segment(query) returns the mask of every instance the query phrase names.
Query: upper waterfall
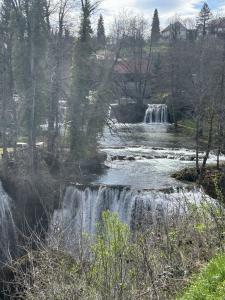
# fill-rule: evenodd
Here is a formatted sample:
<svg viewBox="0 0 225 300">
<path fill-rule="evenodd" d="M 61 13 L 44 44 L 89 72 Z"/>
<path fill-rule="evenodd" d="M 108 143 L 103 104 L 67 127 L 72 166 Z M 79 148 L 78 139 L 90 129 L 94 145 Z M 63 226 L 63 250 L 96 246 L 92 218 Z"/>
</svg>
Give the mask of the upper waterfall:
<svg viewBox="0 0 225 300">
<path fill-rule="evenodd" d="M 146 111 L 144 119 L 144 123 L 167 123 L 168 121 L 168 109 L 166 104 L 148 104 L 148 107 Z"/>
</svg>

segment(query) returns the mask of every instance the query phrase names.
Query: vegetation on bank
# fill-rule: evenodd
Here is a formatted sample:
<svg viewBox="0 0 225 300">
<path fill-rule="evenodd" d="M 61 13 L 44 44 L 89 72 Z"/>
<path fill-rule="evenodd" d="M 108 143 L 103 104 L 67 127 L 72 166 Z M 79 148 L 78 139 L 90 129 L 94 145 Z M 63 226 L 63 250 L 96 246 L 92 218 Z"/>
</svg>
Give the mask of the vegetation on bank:
<svg viewBox="0 0 225 300">
<path fill-rule="evenodd" d="M 225 200 L 225 166 L 223 163 L 218 170 L 217 165 L 208 165 L 206 169 L 204 171 L 202 178 L 199 178 L 196 168 L 186 168 L 176 172 L 172 175 L 172 177 L 178 180 L 190 182 L 194 182 L 201 185 L 204 189 L 206 193 L 210 195 L 212 197 L 219 200 L 220 202 L 224 202 Z"/>
<path fill-rule="evenodd" d="M 212 259 L 200 273 L 200 274 L 196 276 L 191 282 L 190 287 L 186 291 L 183 296 L 177 298 L 177 300 L 220 300 L 224 299 L 225 293 L 225 254 L 221 254 Z"/>
<path fill-rule="evenodd" d="M 55 235 L 49 234 L 49 246 L 40 244 L 37 251 L 27 248 L 27 255 L 22 259 L 18 259 L 11 268 L 14 278 L 10 283 L 6 280 L 4 289 L 11 296 L 15 295 L 23 297 L 28 300 L 34 300 L 97 299 L 172 299 L 185 288 L 192 277 L 200 269 L 216 254 L 224 251 L 225 242 L 224 238 L 225 218 L 224 211 L 218 203 L 211 203 L 203 194 L 202 201 L 194 203 L 186 199 L 183 204 L 179 203 L 175 209 L 165 219 L 162 215 L 154 222 L 148 223 L 153 219 L 150 211 L 145 215 L 132 231 L 119 220 L 118 216 L 107 211 L 102 213 L 102 222 L 99 226 L 95 238 L 91 243 L 88 234 L 83 232 L 78 238 L 77 249 L 64 249 L 64 231 L 56 228 Z M 219 282 L 220 278 L 212 277 L 211 279 Z M 211 268 L 206 273 L 211 275 Z M 69 255 L 70 250 L 73 255 Z"/>
</svg>

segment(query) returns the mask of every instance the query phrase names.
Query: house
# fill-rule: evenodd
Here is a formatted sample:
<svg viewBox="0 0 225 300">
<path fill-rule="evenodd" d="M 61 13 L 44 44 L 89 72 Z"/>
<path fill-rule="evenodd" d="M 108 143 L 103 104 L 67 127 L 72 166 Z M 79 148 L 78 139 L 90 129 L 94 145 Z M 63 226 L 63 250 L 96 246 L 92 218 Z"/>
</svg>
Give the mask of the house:
<svg viewBox="0 0 225 300">
<path fill-rule="evenodd" d="M 114 71 L 119 74 L 121 75 L 128 76 L 145 76 L 150 73 L 150 62 L 149 58 L 144 58 L 138 59 L 119 59 L 117 63 L 114 68 Z"/>
<path fill-rule="evenodd" d="M 161 39 L 164 41 L 169 41 L 179 39 L 185 40 L 187 37 L 187 29 L 181 22 L 177 21 L 178 22 L 172 23 L 165 28 L 161 33 Z"/>
<path fill-rule="evenodd" d="M 150 78 L 151 76 L 151 66 L 150 61 L 148 57 L 139 58 L 135 59 L 131 58 L 126 58 L 118 60 L 114 67 L 114 82 L 116 82 L 118 98 L 128 99 L 132 99 L 135 101 L 141 101 L 146 98 L 149 99 L 151 92 Z"/>
<path fill-rule="evenodd" d="M 209 23 L 208 30 L 209 33 L 214 35 L 217 36 L 225 35 L 225 17 L 220 17 L 220 18 L 213 20 Z"/>
</svg>

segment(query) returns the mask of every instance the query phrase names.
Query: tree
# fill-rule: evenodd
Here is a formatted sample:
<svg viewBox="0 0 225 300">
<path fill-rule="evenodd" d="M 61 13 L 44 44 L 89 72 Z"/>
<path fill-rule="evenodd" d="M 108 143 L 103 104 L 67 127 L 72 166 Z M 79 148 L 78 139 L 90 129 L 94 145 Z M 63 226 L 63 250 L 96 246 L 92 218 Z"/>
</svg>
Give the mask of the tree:
<svg viewBox="0 0 225 300">
<path fill-rule="evenodd" d="M 198 29 L 201 33 L 203 37 L 207 34 L 208 25 L 211 18 L 212 18 L 212 14 L 210 9 L 207 3 L 205 2 L 199 14 L 199 16 L 197 20 Z"/>
<path fill-rule="evenodd" d="M 95 4 L 91 4 L 90 0 L 81 0 L 81 22 L 80 26 L 79 35 L 75 48 L 74 63 L 73 68 L 71 94 L 71 98 L 70 102 L 71 108 L 71 115 L 70 146 L 71 152 L 74 158 L 78 159 L 84 157 L 88 155 L 87 126 L 88 122 L 89 100 L 88 96 L 92 86 L 91 75 L 91 65 L 90 58 L 93 51 L 91 43 L 91 38 L 93 31 L 92 31 L 90 18 L 92 13 L 95 9 Z"/>
<path fill-rule="evenodd" d="M 152 23 L 151 37 L 152 43 L 157 43 L 159 41 L 160 37 L 160 24 L 159 20 L 158 11 L 159 10 L 155 9 Z"/>
<path fill-rule="evenodd" d="M 31 170 L 34 171 L 36 162 L 36 142 L 39 126 L 43 120 L 43 112 L 45 111 L 46 95 L 45 66 L 47 54 L 47 39 L 48 35 L 46 17 L 46 0 L 23 0 L 21 1 L 13 1 L 13 5 L 15 14 L 15 22 L 14 26 L 15 32 L 14 55 L 14 62 L 15 78 L 18 94 L 23 101 L 22 108 L 24 113 L 22 120 L 28 138 L 29 150 L 29 165 Z"/>
<path fill-rule="evenodd" d="M 144 18 L 134 17 L 127 17 L 126 15 L 122 15 L 118 21 L 116 22 L 113 34 L 115 37 L 116 43 L 120 44 L 121 50 L 119 60 L 115 68 L 115 73 L 114 78 L 116 91 L 120 93 L 120 98 L 124 97 L 133 99 L 136 103 L 142 114 L 144 100 L 149 99 L 151 95 L 151 86 L 150 81 L 152 65 L 152 48 L 150 43 L 146 43 L 145 38 L 147 34 L 147 23 Z"/>
<path fill-rule="evenodd" d="M 104 23 L 103 17 L 101 14 L 98 21 L 97 36 L 97 40 L 99 48 L 100 47 L 104 47 L 106 42 L 105 32 Z"/>
<path fill-rule="evenodd" d="M 48 115 L 48 156 L 48 160 L 49 164 L 53 164 L 58 157 L 59 139 L 59 121 L 60 117 L 59 108 L 59 102 L 62 98 L 63 93 L 62 80 L 63 59 L 66 54 L 65 45 L 65 36 L 69 37 L 69 31 L 65 29 L 65 20 L 69 11 L 71 7 L 71 0 L 60 0 L 58 3 L 58 8 L 57 12 L 58 20 L 57 28 L 56 32 L 52 33 L 51 31 L 51 27 L 49 24 L 48 37 L 48 45 L 49 49 L 48 58 L 49 72 L 48 76 L 50 89 L 49 88 Z M 47 7 L 48 14 L 50 15 L 50 9 L 51 8 Z"/>
<path fill-rule="evenodd" d="M 3 150 L 3 158 L 4 166 L 6 166 L 7 160 L 7 148 L 9 145 L 14 147 L 14 151 L 16 147 L 17 135 L 17 119 L 16 106 L 13 95 L 14 91 L 13 64 L 12 66 L 12 46 L 13 42 L 12 17 L 12 5 L 10 0 L 4 0 L 2 3 L 0 21 L 0 58 L 1 70 L 4 70 L 0 75 L 0 81 L 1 91 L 0 95 L 1 103 L 1 134 Z"/>
</svg>

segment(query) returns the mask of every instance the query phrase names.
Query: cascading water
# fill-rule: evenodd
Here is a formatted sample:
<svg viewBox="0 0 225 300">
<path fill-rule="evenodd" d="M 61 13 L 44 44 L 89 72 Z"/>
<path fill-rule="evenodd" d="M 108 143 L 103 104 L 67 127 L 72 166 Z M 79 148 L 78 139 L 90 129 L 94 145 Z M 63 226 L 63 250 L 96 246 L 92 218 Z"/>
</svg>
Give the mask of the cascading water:
<svg viewBox="0 0 225 300">
<path fill-rule="evenodd" d="M 101 220 L 101 213 L 106 210 L 116 212 L 124 223 L 128 224 L 132 230 L 138 227 L 149 226 L 160 223 L 170 214 L 180 212 L 184 203 L 184 190 L 174 189 L 164 191 L 152 190 L 144 190 L 140 191 L 135 189 L 131 189 L 127 187 L 93 186 L 86 187 L 80 186 L 71 186 L 67 188 L 64 196 L 63 207 L 54 213 L 51 226 L 51 232 L 50 236 L 54 236 L 54 233 L 60 232 L 63 244 L 68 250 L 73 249 L 82 233 L 88 233 L 90 236 L 96 232 L 96 226 Z M 192 201 L 199 202 L 202 196 L 200 190 L 195 189 L 191 191 L 185 190 L 185 196 Z"/>
<path fill-rule="evenodd" d="M 0 181 L 0 266 L 5 263 L 9 262 L 16 254 L 17 235 L 16 232 L 14 221 L 12 216 L 11 207 L 11 200 L 9 196 L 7 195 L 2 186 L 2 184 Z"/>
<path fill-rule="evenodd" d="M 148 104 L 148 107 L 146 111 L 144 119 L 144 123 L 167 123 L 168 121 L 168 109 L 166 104 Z"/>
</svg>

